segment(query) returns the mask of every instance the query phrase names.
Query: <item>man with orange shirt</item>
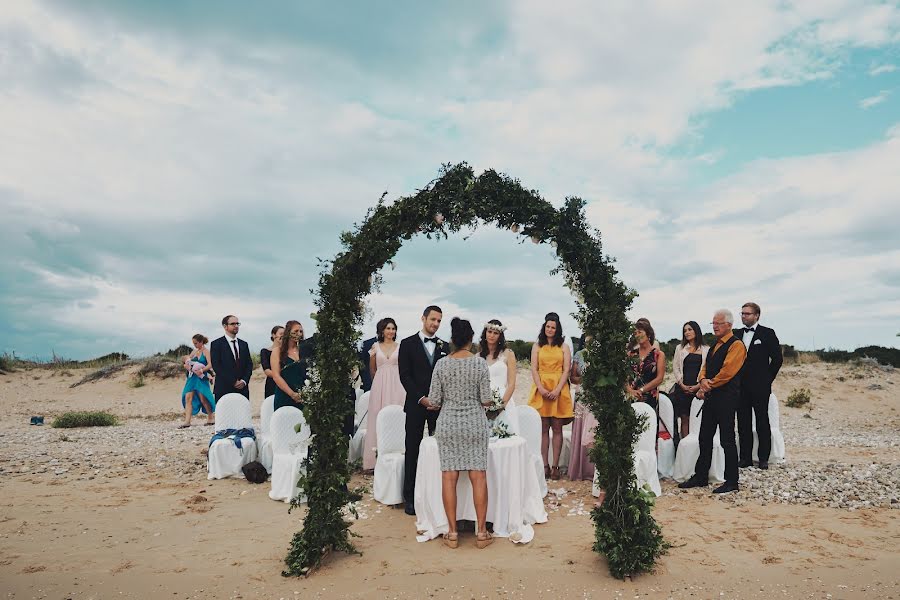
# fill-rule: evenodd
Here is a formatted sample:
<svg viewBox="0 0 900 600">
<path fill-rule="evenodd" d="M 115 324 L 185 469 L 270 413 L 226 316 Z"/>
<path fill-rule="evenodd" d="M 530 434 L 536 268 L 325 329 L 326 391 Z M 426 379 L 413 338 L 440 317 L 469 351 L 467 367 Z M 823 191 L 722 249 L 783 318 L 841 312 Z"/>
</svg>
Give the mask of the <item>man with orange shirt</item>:
<svg viewBox="0 0 900 600">
<path fill-rule="evenodd" d="M 740 397 L 740 372 L 747 354 L 745 345 L 732 334 L 733 314 L 728 309 L 720 309 L 714 313 L 712 324 L 717 343 L 709 352 L 699 375 L 700 389 L 696 396 L 704 401 L 700 429 L 698 436 L 700 451 L 693 476 L 678 486 L 682 488 L 708 486 L 708 474 L 711 464 L 713 439 L 717 426 L 720 434 L 720 441 L 725 457 L 725 482 L 712 492 L 718 494 L 738 491 L 738 461 L 735 434 L 735 416 Z"/>
</svg>

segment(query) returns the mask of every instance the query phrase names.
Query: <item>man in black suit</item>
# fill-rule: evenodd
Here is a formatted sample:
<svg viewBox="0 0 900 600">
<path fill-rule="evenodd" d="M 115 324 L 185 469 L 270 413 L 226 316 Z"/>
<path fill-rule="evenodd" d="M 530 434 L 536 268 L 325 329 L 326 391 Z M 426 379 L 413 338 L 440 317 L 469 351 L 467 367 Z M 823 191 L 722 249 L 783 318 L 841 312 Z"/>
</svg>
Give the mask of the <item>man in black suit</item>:
<svg viewBox="0 0 900 600">
<path fill-rule="evenodd" d="M 419 447 L 422 440 L 424 427 L 427 422 L 430 436 L 434 434 L 439 407 L 431 404 L 428 398 L 434 366 L 437 361 L 447 354 L 444 342 L 436 337 L 442 318 L 442 311 L 439 307 L 431 305 L 424 310 L 422 318 L 423 327 L 421 331 L 403 340 L 398 351 L 399 376 L 406 393 L 404 408 L 406 414 L 405 465 L 403 492 L 406 514 L 415 515 L 414 496 Z"/>
<path fill-rule="evenodd" d="M 753 302 L 747 302 L 742 306 L 741 317 L 744 328 L 735 330 L 735 335 L 742 340 L 747 350 L 747 355 L 741 374 L 741 395 L 737 413 L 738 432 L 740 440 L 740 453 L 739 467 L 744 468 L 752 466 L 753 435 L 752 430 L 752 413 L 756 414 L 756 427 L 758 439 L 758 457 L 760 469 L 768 469 L 768 463 L 771 447 L 771 432 L 768 414 L 768 405 L 773 382 L 783 362 L 781 345 L 773 329 L 757 324 L 762 312 L 759 305 Z"/>
<path fill-rule="evenodd" d="M 232 314 L 222 318 L 222 326 L 225 331 L 225 335 L 213 341 L 210 346 L 210 357 L 213 370 L 216 374 L 213 393 L 216 401 L 226 394 L 235 392 L 243 395 L 249 399 L 249 383 L 252 372 L 253 366 L 248 344 L 243 340 L 237 338 L 240 325 L 238 318 Z"/>
<path fill-rule="evenodd" d="M 359 367 L 359 374 L 361 381 L 361 389 L 365 392 L 370 391 L 372 383 L 372 376 L 370 370 L 370 351 L 377 341 L 377 337 L 373 337 L 363 341 L 361 349 L 358 353 Z"/>
</svg>

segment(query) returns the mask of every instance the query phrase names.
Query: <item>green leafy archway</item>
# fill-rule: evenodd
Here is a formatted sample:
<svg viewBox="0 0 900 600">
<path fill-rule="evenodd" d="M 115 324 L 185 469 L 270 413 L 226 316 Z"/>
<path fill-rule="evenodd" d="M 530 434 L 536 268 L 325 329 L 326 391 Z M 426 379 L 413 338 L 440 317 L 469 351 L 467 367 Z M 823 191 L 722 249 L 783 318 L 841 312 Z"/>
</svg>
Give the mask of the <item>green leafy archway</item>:
<svg viewBox="0 0 900 600">
<path fill-rule="evenodd" d="M 391 260 L 403 243 L 419 233 L 430 238 L 489 223 L 554 247 L 560 262 L 554 273 L 561 272 L 577 300 L 576 318 L 583 331 L 594 335 L 587 348 L 588 364 L 579 398 L 596 416 L 599 424 L 591 458 L 599 472 L 599 483 L 606 491 L 605 503 L 591 512 L 596 527 L 594 550 L 606 556 L 611 574 L 619 578 L 651 569 L 666 545 L 651 514 L 652 501 L 643 490 L 636 489 L 631 453 L 640 424 L 622 390 L 631 367 L 624 352 L 631 329 L 625 314 L 635 294 L 620 281 L 610 258 L 603 256 L 599 232 L 589 229 L 581 198 L 569 198 L 560 210 L 515 180 L 489 169 L 477 177 L 468 165 L 445 166 L 434 181 L 417 193 L 387 205 L 383 197 L 354 231 L 341 234 L 343 249 L 332 261 L 323 262 L 317 306 L 318 338 L 315 377 L 306 394 L 306 412 L 315 438 L 309 453 L 308 474 L 300 481 L 309 501 L 303 529 L 293 537 L 284 575 L 307 575 L 331 549 L 355 553 L 346 508 L 355 493 L 347 488 L 351 475 L 347 459 L 348 445 L 340 427 L 353 408 L 346 400 L 348 375 L 356 364 L 356 348 L 364 316 L 363 299 L 380 284 L 379 271 Z"/>
</svg>

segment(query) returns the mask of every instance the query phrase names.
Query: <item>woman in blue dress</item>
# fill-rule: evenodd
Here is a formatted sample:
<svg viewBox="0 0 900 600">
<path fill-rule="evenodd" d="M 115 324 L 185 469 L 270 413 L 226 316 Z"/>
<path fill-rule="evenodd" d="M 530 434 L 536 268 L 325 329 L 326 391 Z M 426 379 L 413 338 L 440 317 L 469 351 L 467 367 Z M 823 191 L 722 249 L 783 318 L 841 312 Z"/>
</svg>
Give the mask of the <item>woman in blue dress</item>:
<svg viewBox="0 0 900 600">
<path fill-rule="evenodd" d="M 209 350 L 206 346 L 208 339 L 200 333 L 191 337 L 195 350 L 184 359 L 186 374 L 186 381 L 182 393 L 182 402 L 184 409 L 184 423 L 179 426 L 180 429 L 190 427 L 192 415 L 198 414 L 202 408 L 207 417 L 206 425 L 213 425 L 215 421 L 215 400 L 209 384 L 208 372 L 212 369 Z"/>
</svg>

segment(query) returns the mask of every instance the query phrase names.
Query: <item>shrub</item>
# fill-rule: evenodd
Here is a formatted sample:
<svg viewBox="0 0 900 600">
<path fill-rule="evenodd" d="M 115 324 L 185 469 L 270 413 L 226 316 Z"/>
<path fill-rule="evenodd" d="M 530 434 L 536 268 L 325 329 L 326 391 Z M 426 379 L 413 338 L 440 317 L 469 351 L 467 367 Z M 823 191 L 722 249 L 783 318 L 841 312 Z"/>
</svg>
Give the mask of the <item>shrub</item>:
<svg viewBox="0 0 900 600">
<path fill-rule="evenodd" d="M 141 366 L 137 372 L 136 376 L 145 376 L 152 375 L 163 379 L 184 376 L 185 370 L 179 362 L 163 358 L 153 357 L 146 360 Z"/>
<path fill-rule="evenodd" d="M 808 405 L 811 400 L 811 393 L 809 388 L 800 388 L 798 389 L 794 389 L 789 395 L 786 401 L 786 407 L 799 408 Z"/>
<path fill-rule="evenodd" d="M 93 411 L 91 412 L 67 412 L 55 418 L 52 424 L 53 428 L 101 427 L 118 425 L 118 421 L 117 417 L 110 413 L 103 411 Z"/>
<path fill-rule="evenodd" d="M 0 373 L 5 373 L 13 371 L 12 359 L 9 355 L 5 354 L 0 355 Z"/>
<path fill-rule="evenodd" d="M 139 388 L 145 385 L 144 377 L 142 373 L 138 371 L 135 375 L 129 384 L 133 388 Z"/>
<path fill-rule="evenodd" d="M 70 385 L 71 388 L 79 386 L 83 384 L 92 382 L 111 377 L 130 365 L 134 364 L 134 361 L 126 361 L 112 364 L 103 367 L 86 375 L 80 380 Z"/>
</svg>

